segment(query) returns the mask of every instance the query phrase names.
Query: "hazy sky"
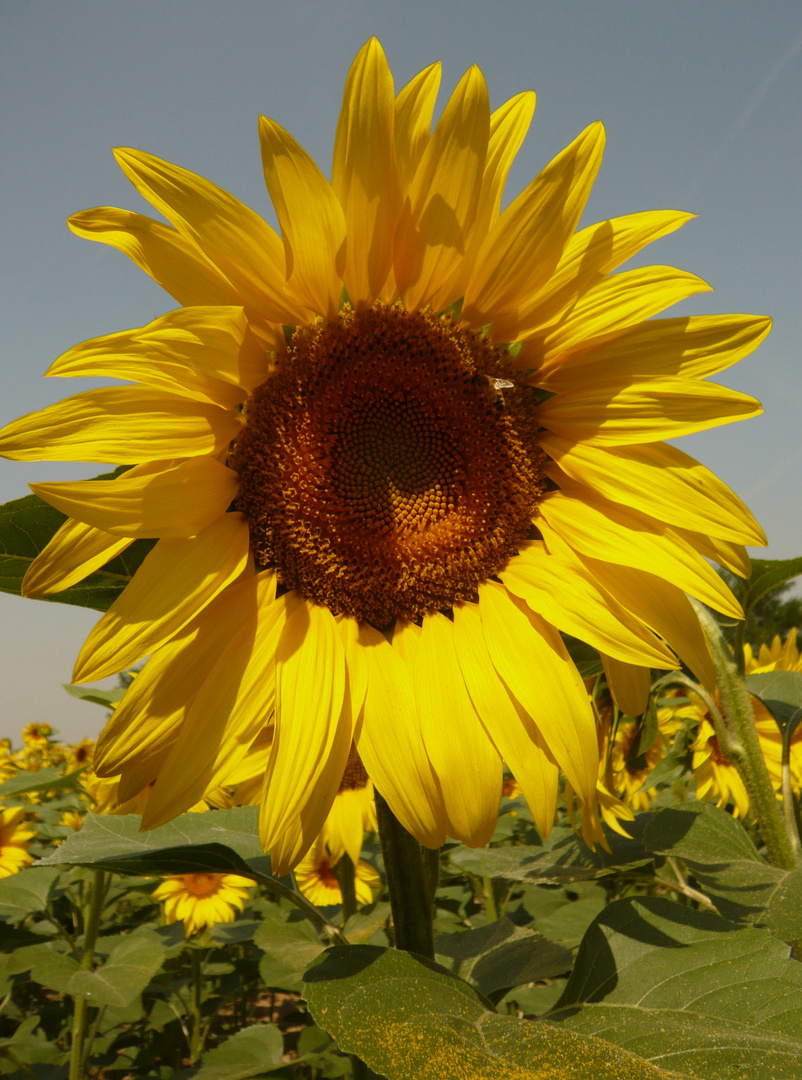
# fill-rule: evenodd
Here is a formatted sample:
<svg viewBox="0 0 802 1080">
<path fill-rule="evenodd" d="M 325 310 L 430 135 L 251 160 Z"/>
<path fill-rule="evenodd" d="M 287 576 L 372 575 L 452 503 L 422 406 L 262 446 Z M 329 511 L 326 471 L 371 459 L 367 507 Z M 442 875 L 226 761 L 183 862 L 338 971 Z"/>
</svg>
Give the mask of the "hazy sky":
<svg viewBox="0 0 802 1080">
<path fill-rule="evenodd" d="M 85 380 L 44 380 L 40 376 L 58 354 L 85 338 L 144 324 L 176 304 L 117 251 L 73 237 L 63 220 L 76 210 L 111 204 L 152 214 L 121 174 L 109 150 L 122 144 L 144 149 L 209 177 L 274 222 L 258 158 L 257 117 L 262 112 L 289 128 L 328 173 L 344 78 L 357 49 L 374 33 L 382 41 L 399 87 L 436 58 L 444 62 L 440 106 L 465 69 L 476 61 L 487 76 L 493 108 L 521 89 L 535 88 L 539 99 L 531 132 L 510 174 L 506 197 L 514 196 L 547 161 L 592 121 L 602 119 L 607 129 L 606 157 L 582 223 L 644 209 L 677 207 L 700 217 L 638 258 L 640 263 L 668 263 L 698 273 L 717 290 L 682 304 L 679 313 L 746 311 L 773 315 L 775 327 L 766 344 L 720 380 L 763 400 L 765 416 L 682 440 L 680 445 L 713 469 L 747 501 L 770 537 L 769 558 L 802 555 L 802 521 L 796 469 L 800 406 L 802 192 L 802 4 L 767 0 L 554 0 L 550 2 L 272 2 L 265 0 L 69 0 L 0 0 L 0 61 L 2 285 L 0 424 L 95 384 Z M 63 690 L 80 644 L 97 616 L 88 610 L 0 595 L 0 733 L 16 738 L 28 720 L 48 720 L 70 740 L 97 733 L 105 717 L 102 709 L 69 699 Z M 96 475 L 102 467 L 0 462 L 0 502 L 26 495 L 28 481 Z"/>
</svg>

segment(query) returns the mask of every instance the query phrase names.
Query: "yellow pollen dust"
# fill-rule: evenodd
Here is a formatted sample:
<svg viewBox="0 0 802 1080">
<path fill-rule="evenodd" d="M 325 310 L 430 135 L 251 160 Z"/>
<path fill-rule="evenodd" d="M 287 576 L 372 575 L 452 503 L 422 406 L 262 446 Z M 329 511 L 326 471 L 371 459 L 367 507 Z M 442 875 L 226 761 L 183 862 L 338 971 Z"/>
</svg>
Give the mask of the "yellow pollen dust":
<svg viewBox="0 0 802 1080">
<path fill-rule="evenodd" d="M 536 401 L 529 387 L 517 386 L 506 352 L 446 317 L 379 303 L 356 313 L 346 306 L 336 319 L 298 329 L 269 379 L 254 392 L 246 407 L 247 424 L 231 458 L 242 479 L 237 506 L 248 519 L 253 552 L 259 565 L 275 567 L 280 582 L 333 611 L 383 627 L 399 616 L 414 620 L 476 597 L 477 586 L 502 569 L 529 531 L 533 513 L 544 491 L 543 455 L 537 444 Z"/>
</svg>

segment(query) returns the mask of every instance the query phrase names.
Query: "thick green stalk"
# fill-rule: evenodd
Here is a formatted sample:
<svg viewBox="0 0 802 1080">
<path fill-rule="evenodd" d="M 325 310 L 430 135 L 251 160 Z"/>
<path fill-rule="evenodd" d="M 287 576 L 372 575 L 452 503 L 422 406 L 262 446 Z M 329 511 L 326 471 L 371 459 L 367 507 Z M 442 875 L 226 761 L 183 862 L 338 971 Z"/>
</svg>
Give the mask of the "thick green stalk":
<svg viewBox="0 0 802 1080">
<path fill-rule="evenodd" d="M 82 970 L 91 970 L 107 885 L 107 875 L 101 870 L 94 870 L 92 874 L 89 902 L 87 906 L 84 923 L 84 943 L 80 966 Z M 84 1048 L 87 1030 L 88 1012 L 88 1003 L 86 998 L 76 997 L 74 1001 L 74 1012 L 70 1058 L 69 1080 L 84 1080 L 85 1072 Z"/>
<path fill-rule="evenodd" d="M 380 838 L 387 880 L 397 948 L 413 952 L 430 959 L 434 958 L 433 913 L 431 859 L 426 859 L 426 870 L 421 845 L 400 824 L 381 795 L 377 790 L 375 796 Z"/>
<path fill-rule="evenodd" d="M 694 604 L 710 646 L 716 671 L 717 684 L 722 705 L 722 717 L 714 707 L 711 711 L 722 751 L 732 761 L 743 780 L 746 791 L 771 863 L 783 869 L 792 870 L 799 865 L 793 849 L 760 746 L 750 698 L 746 683 L 713 617 L 700 605 Z"/>
</svg>

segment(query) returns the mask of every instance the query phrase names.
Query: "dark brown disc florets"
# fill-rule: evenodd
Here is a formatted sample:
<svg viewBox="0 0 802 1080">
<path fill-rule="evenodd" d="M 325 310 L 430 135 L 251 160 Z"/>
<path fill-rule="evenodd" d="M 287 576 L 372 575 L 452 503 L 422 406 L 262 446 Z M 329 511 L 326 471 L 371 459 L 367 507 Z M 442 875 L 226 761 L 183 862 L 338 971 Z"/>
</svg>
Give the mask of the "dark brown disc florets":
<svg viewBox="0 0 802 1080">
<path fill-rule="evenodd" d="M 511 378 L 505 353 L 448 318 L 379 303 L 360 313 L 345 308 L 337 319 L 298 329 L 271 377 L 255 391 L 246 408 L 247 424 L 231 459 L 242 479 L 238 505 L 249 521 L 252 548 L 259 566 L 275 566 L 280 583 L 342 614 L 383 626 L 399 615 L 411 620 L 475 597 L 478 585 L 503 568 L 525 536 L 544 489 L 543 456 L 536 443 L 535 401 L 527 387 L 497 388 L 497 381 Z"/>
</svg>

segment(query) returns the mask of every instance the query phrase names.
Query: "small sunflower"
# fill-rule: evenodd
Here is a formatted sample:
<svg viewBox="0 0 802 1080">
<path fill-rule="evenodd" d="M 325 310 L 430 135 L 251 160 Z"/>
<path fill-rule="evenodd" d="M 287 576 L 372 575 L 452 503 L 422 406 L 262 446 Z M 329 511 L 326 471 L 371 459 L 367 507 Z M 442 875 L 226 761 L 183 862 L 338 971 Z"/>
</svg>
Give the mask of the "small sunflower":
<svg viewBox="0 0 802 1080">
<path fill-rule="evenodd" d="M 29 844 L 36 835 L 35 830 L 31 829 L 26 820 L 26 811 L 23 806 L 14 808 L 0 809 L 0 878 L 10 876 L 17 873 L 23 868 L 33 862 L 33 857 L 28 851 Z"/>
<path fill-rule="evenodd" d="M 250 896 L 249 888 L 254 884 L 250 879 L 232 874 L 206 873 L 169 876 L 151 894 L 152 899 L 164 902 L 165 921 L 170 924 L 183 919 L 186 938 L 206 928 L 211 929 L 215 923 L 226 923 L 235 921 L 237 911 L 242 912 Z"/>
<path fill-rule="evenodd" d="M 294 873 L 298 888 L 315 906 L 328 906 L 342 904 L 342 890 L 334 869 L 338 862 L 332 859 L 322 843 L 318 841 L 295 868 Z M 360 905 L 373 903 L 373 890 L 380 886 L 380 877 L 373 867 L 365 861 L 357 859 L 354 863 L 356 901 Z"/>
<path fill-rule="evenodd" d="M 749 798 L 742 779 L 736 768 L 723 752 L 714 728 L 709 719 L 702 718 L 697 731 L 697 736 L 690 748 L 692 752 L 692 767 L 696 785 L 696 796 L 698 800 L 710 801 L 715 800 L 718 807 L 725 808 L 731 803 L 733 816 L 737 818 L 745 818 L 749 809 Z"/>
<path fill-rule="evenodd" d="M 583 806 L 595 799 L 599 753 L 593 712 L 560 631 L 600 649 L 614 696 L 623 710 L 639 712 L 648 691 L 648 668 L 687 665 L 712 688 L 713 662 L 685 592 L 737 619 L 742 610 L 706 559 L 746 574 L 745 544 L 764 544 L 763 532 L 737 497 L 705 468 L 664 440 L 759 414 L 759 402 L 706 380 L 754 350 L 771 327 L 768 318 L 739 315 L 651 318 L 708 285 L 693 274 L 658 264 L 615 274 L 622 263 L 693 216 L 674 210 L 633 213 L 576 230 L 603 156 L 604 128 L 593 122 L 502 211 L 504 180 L 534 115 L 535 95 L 524 91 L 491 112 L 485 80 L 476 65 L 464 74 L 431 131 L 440 67 L 429 66 L 396 94 L 384 52 L 374 38 L 361 49 L 347 77 L 330 182 L 293 137 L 273 119 L 260 119 L 261 160 L 282 235 L 230 194 L 185 169 L 135 149 L 115 152 L 123 172 L 169 223 L 114 208 L 87 210 L 69 220 L 74 233 L 120 248 L 182 305 L 143 328 L 104 335 L 71 349 L 51 365 L 50 376 L 111 376 L 134 384 L 89 391 L 9 424 L 0 435 L 0 452 L 9 458 L 114 462 L 127 470 L 110 480 L 32 485 L 68 519 L 28 570 L 23 592 L 35 597 L 67 589 L 141 537 L 158 540 L 125 590 L 92 631 L 76 663 L 75 682 L 97 679 L 150 657 L 98 741 L 95 767 L 102 776 L 129 776 L 128 790 L 153 784 L 142 824 L 149 828 L 173 818 L 233 776 L 268 725 L 273 728 L 262 790 L 260 834 L 279 875 L 297 865 L 330 814 L 354 741 L 369 776 L 406 829 L 431 848 L 450 835 L 476 847 L 495 831 L 505 761 L 516 777 L 544 836 L 553 822 L 561 770 Z"/>
</svg>

